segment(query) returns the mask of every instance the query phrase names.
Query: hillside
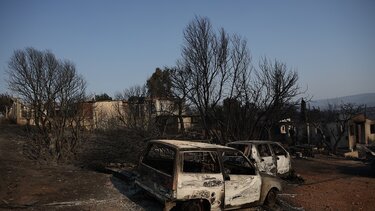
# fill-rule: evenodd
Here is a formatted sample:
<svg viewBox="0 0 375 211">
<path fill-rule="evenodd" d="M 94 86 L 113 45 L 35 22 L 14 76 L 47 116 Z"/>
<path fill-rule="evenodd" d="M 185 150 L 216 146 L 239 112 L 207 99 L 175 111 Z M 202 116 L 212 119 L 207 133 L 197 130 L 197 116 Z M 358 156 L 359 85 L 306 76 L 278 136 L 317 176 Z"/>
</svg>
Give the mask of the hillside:
<svg viewBox="0 0 375 211">
<path fill-rule="evenodd" d="M 367 93 L 363 94 L 353 95 L 348 96 L 333 98 L 316 100 L 312 100 L 310 103 L 310 107 L 318 107 L 322 109 L 327 109 L 329 104 L 333 105 L 337 105 L 345 103 L 350 103 L 358 105 L 365 105 L 368 107 L 375 107 L 375 93 Z"/>
</svg>

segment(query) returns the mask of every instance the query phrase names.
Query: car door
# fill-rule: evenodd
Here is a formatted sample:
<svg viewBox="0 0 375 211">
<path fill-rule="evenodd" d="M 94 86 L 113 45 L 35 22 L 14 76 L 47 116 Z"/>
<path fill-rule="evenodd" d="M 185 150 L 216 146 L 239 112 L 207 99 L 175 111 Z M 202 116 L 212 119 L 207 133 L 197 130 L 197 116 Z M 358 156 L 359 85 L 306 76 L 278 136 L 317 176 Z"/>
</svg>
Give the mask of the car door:
<svg viewBox="0 0 375 211">
<path fill-rule="evenodd" d="M 254 158 L 256 161 L 258 165 L 259 171 L 264 172 L 271 175 L 276 175 L 277 169 L 276 163 L 276 159 L 273 156 L 269 146 L 267 143 L 261 143 L 256 146 L 258 156 L 254 156 Z"/>
<path fill-rule="evenodd" d="M 197 199 L 207 199 L 210 203 L 212 209 L 218 209 L 222 206 L 222 202 L 224 191 L 224 181 L 222 172 L 220 167 L 220 163 L 217 151 L 185 151 L 181 153 L 180 173 L 178 173 L 177 186 L 177 193 L 176 198 L 180 200 Z"/>
<path fill-rule="evenodd" d="M 175 164 L 175 157 L 176 153 L 175 149 L 169 147 L 165 145 L 157 144 L 150 144 L 145 154 L 142 158 L 139 166 L 138 171 L 141 176 L 137 179 L 136 183 L 144 189 L 153 194 L 162 201 L 168 200 L 173 197 L 173 184 Z"/>
<path fill-rule="evenodd" d="M 232 150 L 234 151 L 225 151 L 223 154 L 223 161 L 224 173 L 225 187 L 224 208 L 236 208 L 243 207 L 252 203 L 260 200 L 261 185 L 262 181 L 260 176 L 257 172 L 255 168 L 249 161 L 241 152 Z"/>
<path fill-rule="evenodd" d="M 290 171 L 290 157 L 288 152 L 278 144 L 271 144 L 271 147 L 276 158 L 277 166 L 277 173 L 280 174 L 284 174 Z"/>
</svg>

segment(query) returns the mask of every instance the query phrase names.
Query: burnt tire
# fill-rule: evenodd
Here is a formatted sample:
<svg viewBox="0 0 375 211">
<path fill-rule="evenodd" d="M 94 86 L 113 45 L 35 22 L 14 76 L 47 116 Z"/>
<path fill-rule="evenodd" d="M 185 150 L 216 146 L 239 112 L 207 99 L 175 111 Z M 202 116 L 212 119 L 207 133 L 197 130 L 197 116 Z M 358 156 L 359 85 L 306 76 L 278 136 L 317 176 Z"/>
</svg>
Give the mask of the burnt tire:
<svg viewBox="0 0 375 211">
<path fill-rule="evenodd" d="M 205 210 L 203 204 L 198 200 L 192 200 L 194 201 L 189 201 L 182 204 L 181 209 L 183 211 L 203 211 Z"/>
<path fill-rule="evenodd" d="M 277 207 L 277 195 L 279 191 L 277 189 L 273 188 L 268 192 L 268 193 L 264 203 L 265 206 L 270 209 L 273 210 Z"/>
</svg>

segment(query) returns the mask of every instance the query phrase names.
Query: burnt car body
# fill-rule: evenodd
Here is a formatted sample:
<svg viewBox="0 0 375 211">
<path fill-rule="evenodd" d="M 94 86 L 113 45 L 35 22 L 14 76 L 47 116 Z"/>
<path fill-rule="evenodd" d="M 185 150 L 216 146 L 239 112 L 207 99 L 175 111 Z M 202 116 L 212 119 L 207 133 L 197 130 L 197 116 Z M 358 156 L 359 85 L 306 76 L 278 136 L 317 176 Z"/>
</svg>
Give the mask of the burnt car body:
<svg viewBox="0 0 375 211">
<path fill-rule="evenodd" d="M 373 144 L 368 145 L 360 144 L 356 144 L 356 148 L 358 152 L 358 158 L 362 159 L 365 162 L 369 164 L 374 172 L 375 172 L 375 145 Z"/>
<path fill-rule="evenodd" d="M 164 210 L 224 210 L 256 206 L 264 204 L 268 204 L 272 205 L 276 200 L 276 193 L 282 190 L 281 182 L 278 178 L 268 175 L 260 174 L 254 165 L 238 150 L 229 147 L 197 142 L 172 140 L 154 140 L 149 142 L 146 150 L 139 163 L 136 184 L 146 191 L 152 196 L 164 204 Z"/>
<path fill-rule="evenodd" d="M 289 153 L 280 143 L 271 141 L 255 140 L 249 140 L 245 141 L 238 141 L 229 143 L 226 145 L 237 149 L 244 153 L 249 159 L 255 163 L 260 171 L 272 175 L 287 176 L 291 171 L 291 157 Z"/>
</svg>

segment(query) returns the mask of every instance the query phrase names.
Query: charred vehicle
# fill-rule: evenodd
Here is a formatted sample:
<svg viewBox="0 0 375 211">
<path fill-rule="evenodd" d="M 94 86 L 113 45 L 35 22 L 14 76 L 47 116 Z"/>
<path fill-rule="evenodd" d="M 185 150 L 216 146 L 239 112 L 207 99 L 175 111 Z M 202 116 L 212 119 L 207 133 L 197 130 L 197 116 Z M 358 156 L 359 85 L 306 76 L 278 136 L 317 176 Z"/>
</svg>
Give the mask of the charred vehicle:
<svg viewBox="0 0 375 211">
<path fill-rule="evenodd" d="M 276 201 L 276 195 L 282 188 L 279 178 L 264 174 L 260 174 L 254 165 L 238 150 L 229 147 L 197 142 L 172 140 L 154 140 L 150 141 L 144 154 L 140 160 L 138 168 L 138 177 L 135 182 L 149 194 L 164 204 L 166 210 L 224 210 L 256 206 L 264 204 L 272 207 Z"/>
<path fill-rule="evenodd" d="M 367 163 L 371 165 L 372 170 L 375 172 L 375 146 L 373 143 L 372 145 L 356 144 L 356 148 L 358 151 L 358 157 Z"/>
<path fill-rule="evenodd" d="M 268 174 L 273 175 L 287 176 L 291 171 L 291 157 L 289 153 L 280 143 L 271 141 L 247 140 L 249 141 L 238 141 L 229 143 L 226 145 L 235 148 L 241 151 L 252 161 L 257 165 L 259 171 L 264 172 Z"/>
</svg>

